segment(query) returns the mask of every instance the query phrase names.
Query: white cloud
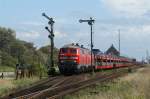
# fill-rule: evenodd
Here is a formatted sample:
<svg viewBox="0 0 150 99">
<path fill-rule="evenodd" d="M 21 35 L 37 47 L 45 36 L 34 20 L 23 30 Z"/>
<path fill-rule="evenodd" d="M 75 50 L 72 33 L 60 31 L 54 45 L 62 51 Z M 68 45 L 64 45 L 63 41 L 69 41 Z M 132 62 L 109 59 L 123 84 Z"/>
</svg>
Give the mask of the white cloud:
<svg viewBox="0 0 150 99">
<path fill-rule="evenodd" d="M 122 30 L 121 31 L 121 35 L 124 36 L 122 37 L 128 40 L 136 39 L 139 40 L 137 39 L 142 39 L 144 42 L 144 38 L 147 37 L 149 37 L 150 35 L 150 25 L 148 24 L 140 25 L 136 25 L 136 24 L 131 26 L 123 25 L 124 24 L 120 25 L 114 24 L 115 25 L 109 24 L 104 24 L 102 25 L 98 28 L 96 30 L 96 35 L 103 37 L 110 37 L 108 38 L 112 37 L 116 37 L 114 36 L 119 37 L 117 36 L 118 34 L 118 29 Z M 100 28 L 101 27 L 103 28 Z"/>
<path fill-rule="evenodd" d="M 125 29 L 124 33 L 126 36 L 127 37 L 130 39 L 132 39 L 143 40 L 144 42 L 144 39 L 150 36 L 150 25 L 144 25 L 140 27 L 133 26 L 135 27 L 126 27 L 126 31 Z"/>
<path fill-rule="evenodd" d="M 17 35 L 18 37 L 24 40 L 36 39 L 40 37 L 40 33 L 35 31 L 31 31 L 29 32 L 18 32 Z"/>
<path fill-rule="evenodd" d="M 54 33 L 56 38 L 62 38 L 67 36 L 67 34 L 63 32 L 55 31 Z"/>
<path fill-rule="evenodd" d="M 40 26 L 45 25 L 43 23 L 39 22 L 27 21 L 29 22 L 25 22 L 21 23 L 21 25 L 25 25 L 34 26 Z"/>
<path fill-rule="evenodd" d="M 102 2 L 103 3 L 104 3 L 107 8 L 108 8 L 118 16 L 118 14 L 122 16 L 131 17 L 139 17 L 144 15 L 150 11 L 150 1 L 148 0 L 101 0 Z"/>
</svg>

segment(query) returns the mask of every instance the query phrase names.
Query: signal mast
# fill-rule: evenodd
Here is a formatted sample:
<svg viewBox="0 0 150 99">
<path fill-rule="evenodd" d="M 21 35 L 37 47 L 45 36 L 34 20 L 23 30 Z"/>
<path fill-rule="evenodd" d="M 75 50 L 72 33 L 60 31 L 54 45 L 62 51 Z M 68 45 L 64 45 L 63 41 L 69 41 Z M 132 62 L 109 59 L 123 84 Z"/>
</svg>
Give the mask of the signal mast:
<svg viewBox="0 0 150 99">
<path fill-rule="evenodd" d="M 50 26 L 50 30 L 46 25 L 45 29 L 50 33 L 48 36 L 49 40 L 50 38 L 51 44 L 51 56 L 50 58 L 51 62 L 51 66 L 50 64 L 48 72 L 49 76 L 50 74 L 54 75 L 55 71 L 54 64 L 54 59 L 53 55 L 54 51 L 54 33 L 53 29 L 54 31 L 53 27 L 55 22 L 53 19 L 54 18 L 51 18 L 44 13 L 42 13 L 42 17 L 43 16 L 47 19 L 49 20 L 48 23 Z"/>
<path fill-rule="evenodd" d="M 91 62 L 92 70 L 93 74 L 94 72 L 93 59 L 92 61 L 93 57 L 92 58 L 93 54 L 92 51 L 93 53 L 93 46 L 94 48 L 93 41 L 93 25 L 95 21 L 94 18 L 93 20 L 91 16 L 89 20 L 84 20 L 80 19 L 79 21 L 80 23 L 85 22 L 87 22 L 91 29 Z"/>
</svg>

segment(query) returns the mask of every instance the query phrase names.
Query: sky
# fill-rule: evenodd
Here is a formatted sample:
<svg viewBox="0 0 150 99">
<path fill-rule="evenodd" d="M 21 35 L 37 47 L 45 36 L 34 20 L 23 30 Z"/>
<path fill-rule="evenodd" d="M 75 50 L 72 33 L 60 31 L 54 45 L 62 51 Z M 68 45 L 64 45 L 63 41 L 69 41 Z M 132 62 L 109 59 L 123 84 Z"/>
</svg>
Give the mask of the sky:
<svg viewBox="0 0 150 99">
<path fill-rule="evenodd" d="M 90 26 L 86 23 L 79 23 L 79 19 L 89 19 L 91 16 L 95 19 L 93 36 L 94 40 L 94 48 L 98 48 L 102 51 L 106 51 L 113 43 L 118 50 L 118 31 L 120 28 L 121 38 L 121 54 L 126 56 L 133 57 L 139 59 L 145 58 L 146 54 L 146 50 L 150 51 L 150 38 L 149 40 L 150 34 L 150 0 L 0 0 L 0 13 L 1 11 L 0 19 L 0 26 L 14 29 L 16 32 L 16 37 L 22 40 L 34 43 L 36 47 L 39 47 L 50 44 L 50 40 L 47 37 L 49 33 L 43 28 L 48 25 L 48 20 L 42 16 L 43 11 L 44 12 L 55 20 L 54 28 L 55 40 L 55 45 L 58 49 L 65 44 L 72 43 L 78 43 L 83 45 L 88 48 L 90 47 Z"/>
</svg>

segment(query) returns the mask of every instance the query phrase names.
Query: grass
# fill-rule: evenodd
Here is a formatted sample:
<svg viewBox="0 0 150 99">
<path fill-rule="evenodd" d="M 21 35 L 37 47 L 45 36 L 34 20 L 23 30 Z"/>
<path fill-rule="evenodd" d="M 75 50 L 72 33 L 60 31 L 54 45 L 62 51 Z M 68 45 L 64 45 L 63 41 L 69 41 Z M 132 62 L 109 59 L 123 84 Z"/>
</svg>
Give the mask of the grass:
<svg viewBox="0 0 150 99">
<path fill-rule="evenodd" d="M 0 66 L 0 72 L 14 72 L 15 70 L 15 68 L 7 66 Z"/>
<path fill-rule="evenodd" d="M 12 79 L 8 79 L 0 80 L 0 96 L 2 96 L 6 95 L 11 92 L 15 89 L 17 88 L 17 89 L 28 86 L 39 80 L 39 78 L 37 77 L 33 77 L 31 78 L 25 78 L 16 80 Z"/>
<path fill-rule="evenodd" d="M 150 67 L 146 67 L 148 68 L 138 70 L 137 72 L 128 74 L 128 76 L 122 77 L 112 81 L 112 82 L 99 83 L 94 85 L 94 86 L 87 88 L 75 93 L 75 94 L 65 96 L 64 99 L 150 99 L 150 93 L 149 95 L 150 89 Z"/>
</svg>

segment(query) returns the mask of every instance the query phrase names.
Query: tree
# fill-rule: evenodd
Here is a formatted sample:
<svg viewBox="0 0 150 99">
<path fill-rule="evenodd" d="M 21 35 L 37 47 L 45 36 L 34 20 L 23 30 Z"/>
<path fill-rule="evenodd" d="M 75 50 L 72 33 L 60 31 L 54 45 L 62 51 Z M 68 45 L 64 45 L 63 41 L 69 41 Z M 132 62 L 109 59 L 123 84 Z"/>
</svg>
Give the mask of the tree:
<svg viewBox="0 0 150 99">
<path fill-rule="evenodd" d="M 0 27 L 0 65 L 7 66 L 15 67 L 17 63 L 19 66 L 23 66 L 20 68 L 28 69 L 26 70 L 33 71 L 33 73 L 39 75 L 38 73 L 41 72 L 43 73 L 46 72 L 46 65 L 49 65 L 47 64 L 51 62 L 49 60 L 50 56 L 50 47 L 49 45 L 41 47 L 41 48 L 37 50 L 34 46 L 34 44 L 30 42 L 27 42 L 22 40 L 16 39 L 15 35 L 15 31 L 9 28 L 6 28 Z M 58 60 L 58 49 L 56 48 L 54 48 L 54 61 L 56 67 Z"/>
<path fill-rule="evenodd" d="M 0 50 L 0 67 L 2 63 L 2 52 Z"/>
<path fill-rule="evenodd" d="M 5 52 L 4 52 L 1 54 L 2 56 L 1 60 L 2 58 L 2 65 L 4 66 L 8 66 L 15 67 L 15 66 L 17 62 L 18 61 L 7 53 Z"/>
<path fill-rule="evenodd" d="M 46 63 L 44 64 L 49 65 L 50 65 L 50 53 L 51 49 L 50 51 L 50 45 L 48 45 L 43 47 L 42 47 L 38 50 L 41 51 L 44 55 L 42 56 L 46 56 Z M 56 48 L 54 48 L 54 65 L 56 66 L 58 62 L 58 49 Z"/>
<path fill-rule="evenodd" d="M 25 52 L 26 48 L 19 42 L 13 42 L 11 46 L 10 45 L 11 54 L 12 56 L 18 59 L 18 63 L 19 63 L 23 60 L 21 59 Z"/>
<path fill-rule="evenodd" d="M 14 31 L 10 29 L 2 28 L 0 26 L 0 50 L 2 51 L 6 51 L 4 52 L 10 53 L 10 47 L 11 43 L 15 41 L 15 35 L 14 37 L 15 32 Z"/>
</svg>

